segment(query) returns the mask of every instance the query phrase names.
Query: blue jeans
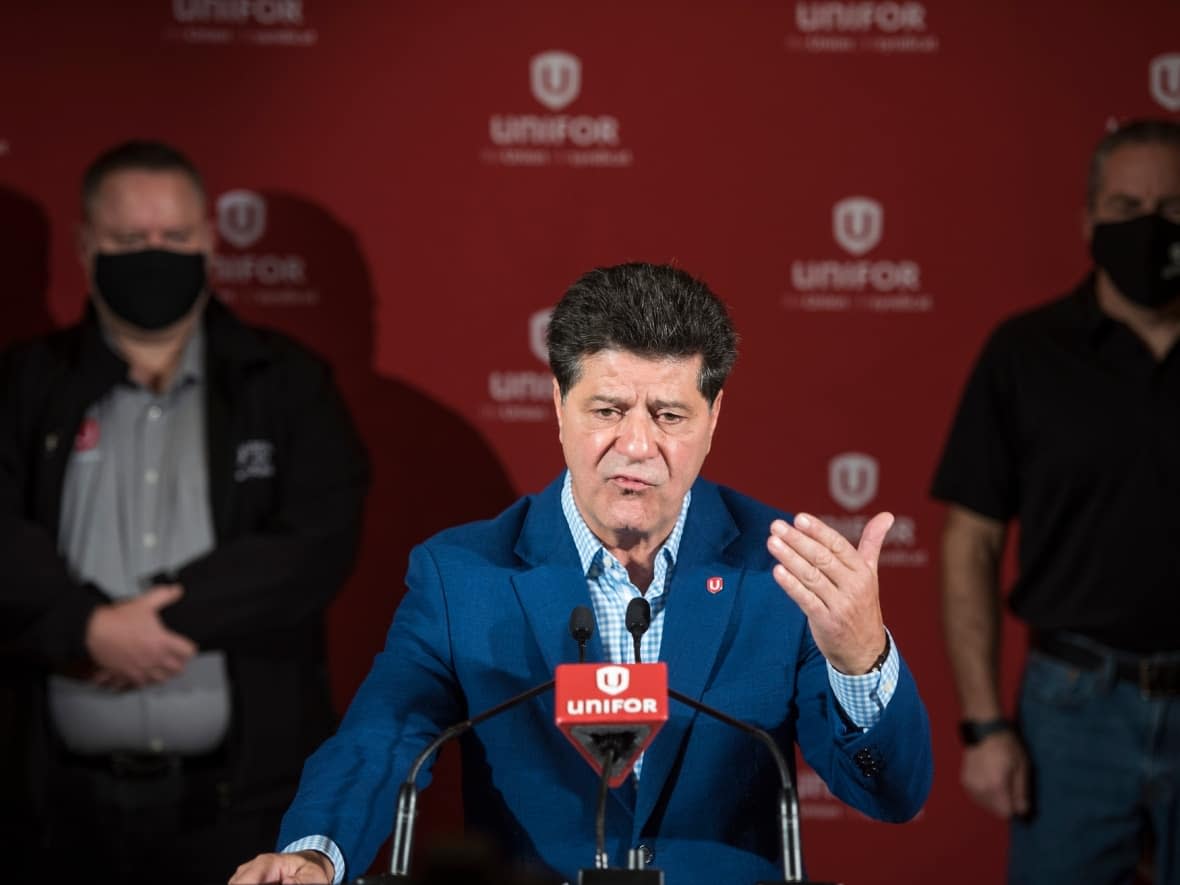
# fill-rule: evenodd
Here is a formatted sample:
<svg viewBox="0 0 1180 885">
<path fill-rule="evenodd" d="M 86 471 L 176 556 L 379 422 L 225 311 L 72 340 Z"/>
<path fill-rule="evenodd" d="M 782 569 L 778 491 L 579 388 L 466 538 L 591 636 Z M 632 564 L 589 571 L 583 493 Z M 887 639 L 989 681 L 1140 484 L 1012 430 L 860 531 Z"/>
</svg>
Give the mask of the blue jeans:
<svg viewBox="0 0 1180 885">
<path fill-rule="evenodd" d="M 1032 650 L 1025 673 L 1019 703 L 1019 725 L 1032 763 L 1032 813 L 1010 825 L 1009 885 L 1076 885 L 1122 885 L 1131 881 L 1140 856 L 1145 832 L 1154 832 L 1156 885 L 1180 885 L 1180 696 L 1145 698 L 1134 683 L 1115 679 L 1112 667 L 1086 672 Z"/>
</svg>

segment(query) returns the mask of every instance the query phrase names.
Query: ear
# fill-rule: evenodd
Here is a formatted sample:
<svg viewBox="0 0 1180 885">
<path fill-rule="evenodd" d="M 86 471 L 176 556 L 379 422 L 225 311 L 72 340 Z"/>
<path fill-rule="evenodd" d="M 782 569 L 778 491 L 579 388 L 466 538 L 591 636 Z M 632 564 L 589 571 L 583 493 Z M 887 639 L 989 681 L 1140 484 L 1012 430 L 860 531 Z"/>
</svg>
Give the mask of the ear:
<svg viewBox="0 0 1180 885">
<path fill-rule="evenodd" d="M 214 253 L 218 245 L 217 227 L 213 220 L 209 217 L 205 217 L 202 222 L 201 238 L 204 244 L 204 251 L 208 254 Z"/>
<path fill-rule="evenodd" d="M 1081 228 L 1083 240 L 1088 249 L 1092 238 L 1095 221 L 1091 210 L 1087 208 L 1082 210 L 1081 219 Z"/>
<path fill-rule="evenodd" d="M 91 264 L 95 250 L 93 231 L 85 220 L 77 225 L 75 232 L 75 243 L 76 253 L 85 274 L 89 277 Z"/>
<path fill-rule="evenodd" d="M 708 451 L 711 447 L 712 438 L 716 428 L 719 416 L 723 398 L 724 390 L 720 390 L 717 394 L 710 408 L 708 433 L 709 441 Z"/>
<path fill-rule="evenodd" d="M 553 377 L 552 384 L 552 391 L 554 407 L 558 426 L 558 431 L 559 441 L 562 441 L 563 418 L 562 399 L 559 385 L 557 379 Z"/>
<path fill-rule="evenodd" d="M 94 259 L 98 249 L 98 245 L 93 229 L 88 222 L 84 220 L 78 224 L 75 233 L 75 244 L 76 252 L 87 288 L 88 294 L 93 293 L 96 288 L 94 281 Z"/>
</svg>

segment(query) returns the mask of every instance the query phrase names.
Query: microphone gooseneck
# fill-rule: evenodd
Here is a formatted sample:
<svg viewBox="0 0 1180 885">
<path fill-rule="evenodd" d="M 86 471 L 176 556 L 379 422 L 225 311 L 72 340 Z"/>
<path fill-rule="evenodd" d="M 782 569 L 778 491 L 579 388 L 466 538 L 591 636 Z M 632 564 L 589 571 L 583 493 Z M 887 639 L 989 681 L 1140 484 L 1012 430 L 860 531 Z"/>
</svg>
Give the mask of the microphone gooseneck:
<svg viewBox="0 0 1180 885">
<path fill-rule="evenodd" d="M 798 798 L 787 761 L 780 748 L 772 736 L 763 729 L 746 723 L 669 687 L 668 697 L 759 740 L 769 751 L 776 765 L 780 781 L 779 813 L 780 821 L 780 835 L 783 858 L 784 883 L 803 883 Z"/>
<path fill-rule="evenodd" d="M 606 806 L 610 776 L 617 756 L 616 747 L 608 745 L 606 762 L 603 766 L 599 787 L 595 819 L 596 844 L 595 863 L 595 869 L 604 870 L 609 867 L 609 858 L 606 851 L 605 824 Z"/>
<path fill-rule="evenodd" d="M 445 729 L 415 757 L 405 780 L 400 787 L 397 802 L 391 859 L 391 875 L 396 876 L 407 876 L 409 868 L 417 794 L 416 780 L 421 768 L 430 757 L 449 741 L 460 736 L 475 726 L 551 689 L 556 681 L 552 679 L 529 689 L 479 714 Z"/>
<path fill-rule="evenodd" d="M 627 607 L 625 615 L 625 625 L 627 630 L 633 638 L 635 664 L 641 663 L 641 639 L 651 625 L 651 609 L 650 604 L 646 598 L 639 596 L 631 600 Z"/>
<path fill-rule="evenodd" d="M 380 878 L 382 882 L 407 882 L 417 808 L 417 777 L 425 762 L 446 743 L 460 736 L 479 724 L 500 714 L 553 688 L 556 680 L 552 679 L 518 694 L 476 715 L 455 724 L 444 730 L 416 756 L 399 790 L 394 821 L 393 843 L 391 853 L 390 873 Z M 573 610 L 570 619 L 570 631 L 580 648 L 580 654 L 584 655 L 584 645 L 593 633 L 594 625 L 593 615 L 588 607 L 580 606 Z"/>
</svg>

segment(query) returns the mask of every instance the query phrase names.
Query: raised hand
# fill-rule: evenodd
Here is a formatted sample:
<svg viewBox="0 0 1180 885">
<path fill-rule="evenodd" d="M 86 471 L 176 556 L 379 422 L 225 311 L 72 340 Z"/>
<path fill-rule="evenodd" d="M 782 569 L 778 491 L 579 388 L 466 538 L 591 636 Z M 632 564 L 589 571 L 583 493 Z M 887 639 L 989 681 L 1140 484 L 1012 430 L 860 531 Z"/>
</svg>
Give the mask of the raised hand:
<svg viewBox="0 0 1180 885">
<path fill-rule="evenodd" d="M 778 562 L 772 572 L 774 579 L 797 604 L 807 617 L 815 642 L 828 661 L 840 672 L 853 675 L 867 672 L 886 648 L 886 636 L 879 601 L 878 562 L 884 539 L 894 520 L 891 513 L 879 513 L 866 524 L 857 547 L 814 516 L 798 514 L 792 526 L 782 519 L 772 522 L 767 548 Z"/>
</svg>

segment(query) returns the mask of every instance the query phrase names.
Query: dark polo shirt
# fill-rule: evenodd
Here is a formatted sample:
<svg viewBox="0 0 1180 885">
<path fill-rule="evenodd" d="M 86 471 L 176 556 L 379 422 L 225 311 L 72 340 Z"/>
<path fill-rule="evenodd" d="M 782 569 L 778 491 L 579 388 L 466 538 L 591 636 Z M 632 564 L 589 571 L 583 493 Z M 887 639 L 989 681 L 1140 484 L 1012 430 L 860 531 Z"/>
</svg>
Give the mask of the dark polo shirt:
<svg viewBox="0 0 1180 885">
<path fill-rule="evenodd" d="M 1180 356 L 1175 348 L 1160 362 L 1128 327 L 1099 310 L 1092 277 L 1066 297 L 1004 321 L 989 338 L 968 381 L 933 483 L 932 496 L 995 519 L 1019 522 L 1019 576 L 1008 599 L 1013 612 L 1036 629 L 1073 631 L 1118 648 L 1139 651 L 1180 650 Z"/>
</svg>

